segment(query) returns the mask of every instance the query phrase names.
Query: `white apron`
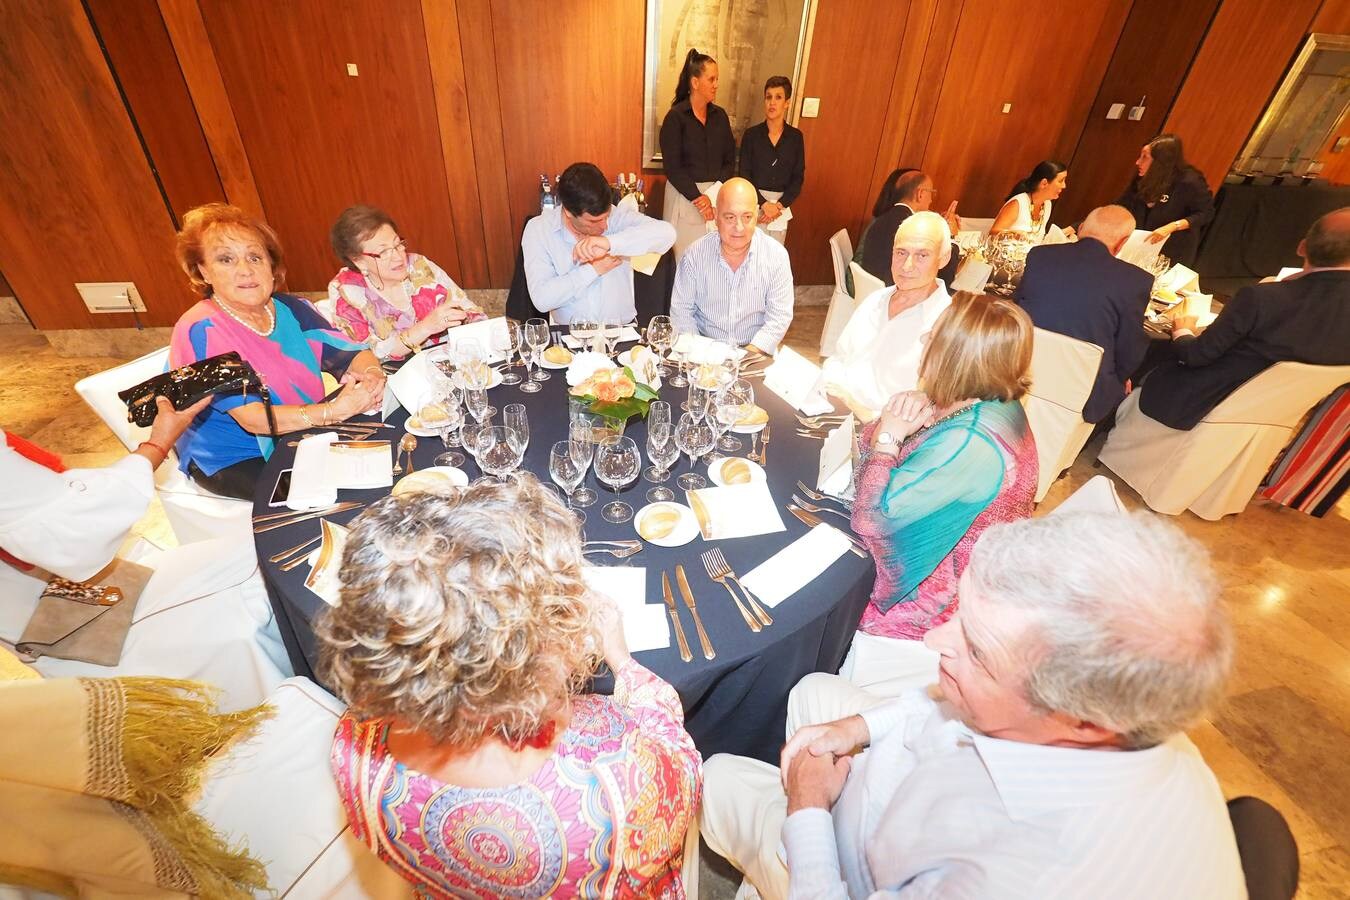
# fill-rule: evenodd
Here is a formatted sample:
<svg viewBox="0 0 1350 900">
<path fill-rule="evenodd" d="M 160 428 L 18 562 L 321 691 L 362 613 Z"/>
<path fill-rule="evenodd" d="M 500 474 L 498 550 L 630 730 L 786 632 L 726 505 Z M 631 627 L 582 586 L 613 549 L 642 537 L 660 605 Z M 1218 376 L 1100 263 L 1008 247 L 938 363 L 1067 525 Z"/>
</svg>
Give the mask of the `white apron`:
<svg viewBox="0 0 1350 900">
<path fill-rule="evenodd" d="M 704 220 L 702 213 L 669 182 L 665 186 L 663 206 L 663 219 L 676 228 L 676 237 L 673 247 L 675 258 L 677 263 L 689 245 L 709 231 L 713 223 Z M 701 193 L 706 191 L 715 181 L 695 182 Z"/>
</svg>

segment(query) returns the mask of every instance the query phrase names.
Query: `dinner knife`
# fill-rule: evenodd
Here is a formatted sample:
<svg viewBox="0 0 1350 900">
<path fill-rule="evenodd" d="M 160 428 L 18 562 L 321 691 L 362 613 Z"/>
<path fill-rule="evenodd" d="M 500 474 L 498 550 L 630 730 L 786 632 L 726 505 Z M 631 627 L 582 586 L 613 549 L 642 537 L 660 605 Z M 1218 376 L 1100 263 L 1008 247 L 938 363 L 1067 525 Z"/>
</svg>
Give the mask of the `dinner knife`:
<svg viewBox="0 0 1350 900">
<path fill-rule="evenodd" d="M 667 607 L 669 616 L 674 627 L 675 632 L 682 660 L 689 663 L 692 659 L 692 654 L 690 650 L 678 616 L 677 609 L 671 588 L 668 573 L 662 571 L 662 585 L 664 601 Z"/>
<path fill-rule="evenodd" d="M 819 517 L 789 503 L 787 508 L 798 519 L 809 527 L 824 524 Z M 856 539 L 837 528 L 850 540 L 850 550 L 860 557 L 867 558 L 867 552 Z"/>
<path fill-rule="evenodd" d="M 677 581 L 685 602 L 693 617 L 705 659 L 712 660 L 716 655 L 697 610 L 693 594 L 688 582 L 685 570 L 682 564 L 677 564 L 676 569 Z"/>
</svg>

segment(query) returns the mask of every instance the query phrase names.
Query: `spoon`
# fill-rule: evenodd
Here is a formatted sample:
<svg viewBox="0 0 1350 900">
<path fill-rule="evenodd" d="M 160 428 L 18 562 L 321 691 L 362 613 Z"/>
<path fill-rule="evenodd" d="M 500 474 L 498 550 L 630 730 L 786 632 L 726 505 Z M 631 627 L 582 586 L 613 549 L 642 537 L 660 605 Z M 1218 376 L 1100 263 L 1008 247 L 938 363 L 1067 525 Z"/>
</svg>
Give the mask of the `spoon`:
<svg viewBox="0 0 1350 900">
<path fill-rule="evenodd" d="M 417 445 L 417 441 L 416 437 L 410 434 L 405 434 L 401 439 L 398 446 L 399 453 L 391 474 L 398 475 L 403 472 L 402 461 L 402 455 L 407 452 L 409 461 L 408 468 L 410 474 L 413 470 L 412 453 L 415 449 Z"/>
</svg>

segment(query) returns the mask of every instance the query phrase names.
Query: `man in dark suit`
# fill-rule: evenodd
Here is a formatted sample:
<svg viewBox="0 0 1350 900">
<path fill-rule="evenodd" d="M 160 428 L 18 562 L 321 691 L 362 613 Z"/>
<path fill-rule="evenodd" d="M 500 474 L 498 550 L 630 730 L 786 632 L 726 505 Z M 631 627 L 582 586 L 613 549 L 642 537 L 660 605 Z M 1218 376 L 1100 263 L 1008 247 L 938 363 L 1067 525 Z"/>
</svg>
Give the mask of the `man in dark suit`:
<svg viewBox="0 0 1350 900">
<path fill-rule="evenodd" d="M 1173 429 L 1190 430 L 1244 382 L 1280 361 L 1292 361 L 1318 365 L 1350 365 L 1350 207 L 1344 207 L 1322 216 L 1310 229 L 1297 250 L 1305 261 L 1304 270 L 1283 281 L 1244 287 L 1227 303 L 1211 326 L 1200 331 L 1194 317 L 1178 317 L 1174 322 L 1172 338 L 1178 362 L 1154 369 L 1141 387 L 1140 411 Z"/>
<path fill-rule="evenodd" d="M 1115 257 L 1134 229 L 1135 219 L 1125 208 L 1112 205 L 1094 209 L 1081 225 L 1076 242 L 1034 247 L 1028 254 L 1016 298 L 1037 327 L 1097 345 L 1104 350 L 1092 390 L 1082 412 L 1085 421 L 1096 424 L 1106 418 L 1126 396 L 1126 381 L 1143 360 L 1150 341 L 1142 328 L 1154 277 L 1144 270 Z"/>
<path fill-rule="evenodd" d="M 893 187 L 894 204 L 878 213 L 864 231 L 853 260 L 888 287 L 894 284 L 891 266 L 895 235 L 901 223 L 915 212 L 930 210 L 936 191 L 932 178 L 919 170 L 909 170 L 900 175 Z M 952 240 L 950 261 L 938 272 L 938 276 L 949 289 L 961 259 L 959 247 Z M 955 211 L 957 204 L 954 200 L 943 215 L 954 237 L 960 230 L 960 220 Z M 854 290 L 850 273 L 848 279 L 850 291 Z"/>
</svg>

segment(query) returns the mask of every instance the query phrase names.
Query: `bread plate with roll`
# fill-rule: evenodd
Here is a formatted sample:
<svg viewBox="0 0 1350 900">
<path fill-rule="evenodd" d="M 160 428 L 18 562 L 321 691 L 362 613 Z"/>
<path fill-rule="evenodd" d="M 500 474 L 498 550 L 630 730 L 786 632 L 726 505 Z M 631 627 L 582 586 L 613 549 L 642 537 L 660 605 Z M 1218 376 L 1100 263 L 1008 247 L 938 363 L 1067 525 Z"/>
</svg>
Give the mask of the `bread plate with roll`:
<svg viewBox="0 0 1350 900">
<path fill-rule="evenodd" d="M 396 496 L 415 492 L 436 493 L 446 493 L 467 486 L 469 480 L 467 474 L 459 468 L 444 466 L 432 466 L 406 475 L 393 485 L 391 495 Z"/>
<path fill-rule="evenodd" d="M 405 423 L 405 431 L 420 437 L 435 437 L 439 436 L 441 428 L 449 421 L 449 417 L 444 408 L 436 403 L 427 403 L 418 412 L 409 416 Z"/>
<path fill-rule="evenodd" d="M 553 344 L 541 354 L 539 364 L 541 368 L 555 370 L 567 368 L 573 358 L 573 353 L 566 347 L 561 344 Z"/>
<path fill-rule="evenodd" d="M 768 413 L 761 407 L 756 405 L 734 425 L 730 429 L 733 433 L 744 434 L 752 434 L 761 431 L 768 422 Z"/>
<path fill-rule="evenodd" d="M 739 457 L 723 457 L 713 462 L 708 468 L 708 477 L 716 484 L 722 487 L 766 481 L 765 470 L 755 462 Z"/>
<path fill-rule="evenodd" d="M 691 509 L 683 504 L 671 502 L 658 502 L 647 506 L 638 511 L 634 518 L 634 526 L 637 533 L 642 539 L 658 546 L 667 547 L 675 547 L 687 544 L 700 534 L 699 527 Z"/>
</svg>

